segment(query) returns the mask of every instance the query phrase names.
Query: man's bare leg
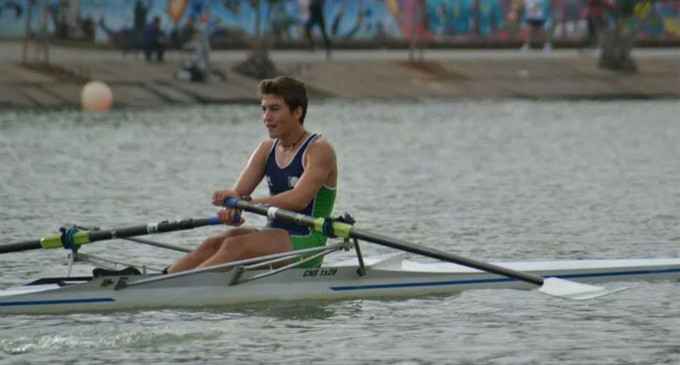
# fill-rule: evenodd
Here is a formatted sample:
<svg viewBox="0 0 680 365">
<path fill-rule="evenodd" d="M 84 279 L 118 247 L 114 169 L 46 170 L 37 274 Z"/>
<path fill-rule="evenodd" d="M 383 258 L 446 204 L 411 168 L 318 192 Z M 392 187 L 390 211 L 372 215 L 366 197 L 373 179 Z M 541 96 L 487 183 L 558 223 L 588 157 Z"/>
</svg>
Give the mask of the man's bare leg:
<svg viewBox="0 0 680 365">
<path fill-rule="evenodd" d="M 207 239 L 192 252 L 184 256 L 168 268 L 168 273 L 174 273 L 194 269 L 217 253 L 225 240 L 231 237 L 236 237 L 254 232 L 257 230 L 250 228 L 234 228 L 221 233 L 218 235 Z"/>
<path fill-rule="evenodd" d="M 211 266 L 223 263 L 247 259 L 257 257 L 291 251 L 293 249 L 289 235 L 285 230 L 277 229 L 269 229 L 260 231 L 251 231 L 251 233 L 226 237 L 217 250 L 210 258 L 204 261 L 197 267 L 204 267 Z"/>
</svg>

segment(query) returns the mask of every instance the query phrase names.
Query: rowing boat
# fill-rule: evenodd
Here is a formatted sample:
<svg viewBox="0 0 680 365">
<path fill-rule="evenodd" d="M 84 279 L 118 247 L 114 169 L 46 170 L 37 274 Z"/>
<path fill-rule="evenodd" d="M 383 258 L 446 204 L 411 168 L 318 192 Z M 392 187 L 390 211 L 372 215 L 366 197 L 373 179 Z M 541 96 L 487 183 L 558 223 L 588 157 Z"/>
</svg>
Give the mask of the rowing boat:
<svg viewBox="0 0 680 365">
<path fill-rule="evenodd" d="M 451 263 L 424 263 L 404 259 L 402 253 L 364 258 L 364 272 L 359 275 L 357 259 L 351 259 L 311 269 L 294 268 L 258 279 L 252 279 L 267 273 L 267 269 L 247 271 L 236 280 L 239 270 L 223 272 L 206 272 L 153 282 L 159 275 L 118 276 L 97 278 L 85 277 L 66 277 L 41 279 L 23 286 L 0 291 L 0 313 L 43 313 L 122 310 L 146 308 L 215 306 L 272 301 L 307 300 L 336 300 L 354 298 L 408 297 L 449 294 L 472 289 L 530 289 L 532 284 Z M 501 266 L 546 277 L 557 277 L 591 283 L 619 281 L 651 281 L 678 280 L 680 276 L 680 259 L 637 259 L 633 260 L 570 260 L 497 262 Z"/>
<path fill-rule="evenodd" d="M 337 300 L 353 298 L 377 298 L 451 294 L 470 289 L 527 289 L 539 285 L 542 292 L 569 299 L 588 299 L 620 291 L 626 287 L 603 288 L 590 284 L 620 281 L 677 281 L 680 277 L 680 258 L 572 260 L 536 260 L 487 263 L 365 232 L 343 222 L 316 219 L 276 208 L 234 199 L 230 206 L 311 227 L 344 240 L 323 247 L 284 253 L 223 264 L 174 274 L 144 273 L 140 275 L 86 276 L 43 278 L 22 286 L 0 290 L 0 314 L 19 313 L 47 313 L 124 310 L 147 308 L 218 306 L 271 301 L 312 300 Z M 47 237 L 40 240 L 0 246 L 0 252 L 11 252 L 40 247 L 56 247 L 56 242 L 71 250 L 69 271 L 76 259 L 93 263 L 103 262 L 98 258 L 77 252 L 79 246 L 93 241 L 188 229 L 218 223 L 214 218 L 188 221 L 166 222 L 106 231 L 91 230 L 79 231 L 63 231 L 61 236 Z M 303 255 L 313 255 L 308 259 L 354 248 L 357 257 L 333 261 L 332 254 L 320 268 L 299 268 L 300 261 L 280 267 L 282 263 Z M 402 250 L 393 254 L 363 257 L 359 247 L 359 239 Z M 419 254 L 448 262 L 421 262 L 404 259 L 404 252 Z"/>
</svg>

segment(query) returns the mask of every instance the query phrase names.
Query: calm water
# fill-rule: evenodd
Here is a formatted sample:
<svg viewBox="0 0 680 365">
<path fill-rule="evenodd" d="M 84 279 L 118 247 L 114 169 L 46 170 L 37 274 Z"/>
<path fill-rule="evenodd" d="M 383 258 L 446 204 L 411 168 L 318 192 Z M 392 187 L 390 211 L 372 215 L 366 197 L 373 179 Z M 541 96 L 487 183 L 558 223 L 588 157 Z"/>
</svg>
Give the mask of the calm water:
<svg viewBox="0 0 680 365">
<path fill-rule="evenodd" d="M 414 103 L 370 102 L 326 102 L 309 109 L 307 126 L 332 140 L 340 158 L 341 180 L 335 214 L 351 212 L 361 227 L 478 259 L 680 257 L 680 104 L 676 101 L 630 102 L 456 102 L 427 101 Z M 228 363 L 439 364 L 674 364 L 680 363 L 680 288 L 677 283 L 633 283 L 628 291 L 594 301 L 572 302 L 549 297 L 534 291 L 497 290 L 465 292 L 459 295 L 384 301 L 362 300 L 335 302 L 281 303 L 242 307 L 140 311 L 114 313 L 0 317 L 0 364 L 95 364 Z M 256 105 L 113 112 L 105 116 L 88 116 L 75 111 L 41 113 L 0 111 L 0 244 L 54 234 L 60 225 L 76 223 L 106 228 L 184 217 L 205 217 L 217 211 L 209 203 L 213 189 L 231 186 L 257 142 L 265 136 Z M 65 274 L 65 251 L 53 250 L 0 255 L 0 287 L 17 285 L 39 277 Z M 86 246 L 83 251 L 162 267 L 178 257 L 176 253 L 115 240 Z M 153 238 L 190 247 L 217 229 L 208 228 Z M 388 250 L 364 244 L 367 254 Z M 260 217 L 246 215 L 250 224 L 262 224 Z M 79 265 L 77 273 L 86 274 L 90 268 Z"/>
</svg>

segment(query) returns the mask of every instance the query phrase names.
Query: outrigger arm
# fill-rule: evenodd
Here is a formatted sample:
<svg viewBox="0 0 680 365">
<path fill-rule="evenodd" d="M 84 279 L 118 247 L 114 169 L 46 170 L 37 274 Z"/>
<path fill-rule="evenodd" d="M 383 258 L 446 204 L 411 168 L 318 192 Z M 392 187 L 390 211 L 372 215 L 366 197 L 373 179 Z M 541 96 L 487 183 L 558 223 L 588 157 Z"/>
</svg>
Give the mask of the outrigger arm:
<svg viewBox="0 0 680 365">
<path fill-rule="evenodd" d="M 231 262 L 176 273 L 160 275 L 140 280 L 127 281 L 115 289 L 120 289 L 173 279 L 176 278 L 194 275 L 206 272 L 232 270 L 232 276 L 230 279 L 230 285 L 240 284 L 276 274 L 280 272 L 303 264 L 307 262 L 336 251 L 349 249 L 346 242 L 340 242 L 338 243 L 316 248 L 312 248 L 287 252 Z M 304 256 L 308 254 L 316 254 L 301 260 L 296 261 L 283 267 L 269 271 L 247 279 L 242 279 L 242 274 L 247 271 L 268 267 L 280 262 L 286 261 L 292 258 Z"/>
</svg>

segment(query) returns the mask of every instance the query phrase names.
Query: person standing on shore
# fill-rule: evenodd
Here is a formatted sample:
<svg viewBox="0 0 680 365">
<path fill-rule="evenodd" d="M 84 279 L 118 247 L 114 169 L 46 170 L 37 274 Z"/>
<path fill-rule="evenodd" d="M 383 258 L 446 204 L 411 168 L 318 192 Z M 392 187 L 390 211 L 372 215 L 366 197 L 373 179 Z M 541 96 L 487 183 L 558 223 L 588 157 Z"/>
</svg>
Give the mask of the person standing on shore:
<svg viewBox="0 0 680 365">
<path fill-rule="evenodd" d="M 155 16 L 151 24 L 146 27 L 142 35 L 142 42 L 146 60 L 148 62 L 152 61 L 152 56 L 154 53 L 157 62 L 164 62 L 164 53 L 168 40 L 161 28 L 161 20 L 159 16 Z"/>
<path fill-rule="evenodd" d="M 280 76 L 273 79 L 263 80 L 259 86 L 263 121 L 269 138 L 260 143 L 231 189 L 214 191 L 212 198 L 212 205 L 223 206 L 226 198 L 242 198 L 250 195 L 265 177 L 269 187 L 270 196 L 251 199 L 255 202 L 266 204 L 316 217 L 329 217 L 335 201 L 338 172 L 335 152 L 329 141 L 316 134 L 308 132 L 303 125 L 307 110 L 308 99 L 305 83 L 290 77 Z M 205 240 L 196 250 L 188 254 L 165 270 L 172 273 L 229 262 L 291 251 L 325 246 L 326 236 L 307 227 L 270 220 L 264 229 L 242 227 L 243 219 L 237 220 L 237 209 L 227 207 L 217 214 L 221 222 L 237 227 Z M 305 263 L 302 267 L 315 267 L 321 264 L 322 257 Z"/>
<path fill-rule="evenodd" d="M 528 29 L 526 30 L 525 41 L 520 50 L 523 52 L 528 52 L 531 48 L 532 43 L 535 38 L 543 39 L 544 41 L 543 51 L 548 52 L 552 50 L 552 45 L 550 41 L 550 35 L 546 28 L 548 25 L 549 6 L 545 7 L 544 0 L 524 0 L 524 12 L 526 21 L 528 25 Z"/>
<path fill-rule="evenodd" d="M 322 35 L 326 52 L 326 56 L 329 60 L 331 53 L 331 43 L 326 31 L 325 22 L 325 16 L 323 11 L 325 2 L 325 0 L 310 0 L 309 7 L 309 18 L 305 25 L 305 33 L 312 50 L 314 47 L 314 43 L 311 32 L 314 25 L 318 25 Z"/>
</svg>

